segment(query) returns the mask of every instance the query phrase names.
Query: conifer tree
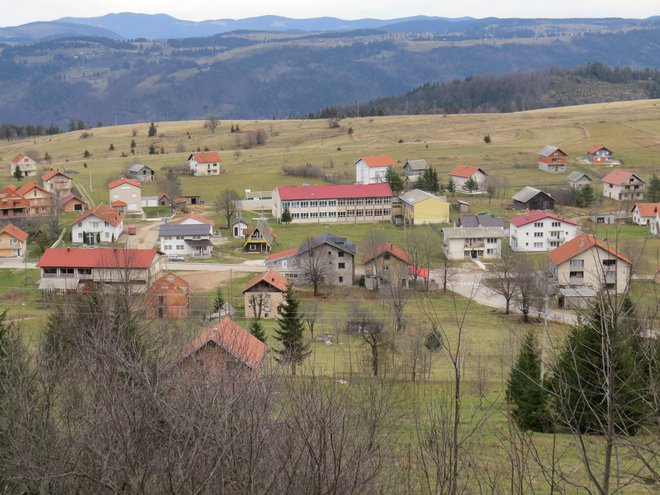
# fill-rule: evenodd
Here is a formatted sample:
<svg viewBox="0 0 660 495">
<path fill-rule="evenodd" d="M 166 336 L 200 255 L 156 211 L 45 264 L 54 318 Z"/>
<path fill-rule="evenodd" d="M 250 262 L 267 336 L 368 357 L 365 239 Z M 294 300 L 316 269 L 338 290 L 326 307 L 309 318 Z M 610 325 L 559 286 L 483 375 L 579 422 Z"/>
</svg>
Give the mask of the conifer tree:
<svg viewBox="0 0 660 495">
<path fill-rule="evenodd" d="M 291 222 L 292 221 L 292 217 L 288 206 L 285 206 L 281 216 L 281 223 L 287 224 Z"/>
<path fill-rule="evenodd" d="M 401 177 L 396 173 L 393 167 L 388 167 L 385 176 L 385 180 L 389 185 L 394 195 L 398 195 L 403 191 L 404 187 L 403 181 Z"/>
<path fill-rule="evenodd" d="M 148 137 L 152 137 L 156 136 L 157 132 L 157 128 L 153 121 L 151 123 L 148 130 Z"/>
<path fill-rule="evenodd" d="M 278 356 L 277 361 L 283 364 L 288 364 L 291 368 L 292 375 L 295 375 L 297 366 L 303 362 L 310 352 L 309 347 L 304 341 L 304 323 L 302 315 L 299 309 L 299 301 L 295 298 L 291 284 L 286 289 L 284 303 L 279 307 L 280 315 L 278 322 L 279 327 L 275 332 L 275 339 L 282 344 L 282 348 L 275 351 Z"/>
<path fill-rule="evenodd" d="M 213 302 L 213 313 L 218 313 L 224 307 L 225 303 L 221 288 L 217 286 Z"/>
<path fill-rule="evenodd" d="M 253 320 L 250 324 L 249 328 L 249 332 L 256 338 L 262 342 L 266 343 L 266 334 L 264 329 L 262 325 L 259 320 Z"/>
</svg>

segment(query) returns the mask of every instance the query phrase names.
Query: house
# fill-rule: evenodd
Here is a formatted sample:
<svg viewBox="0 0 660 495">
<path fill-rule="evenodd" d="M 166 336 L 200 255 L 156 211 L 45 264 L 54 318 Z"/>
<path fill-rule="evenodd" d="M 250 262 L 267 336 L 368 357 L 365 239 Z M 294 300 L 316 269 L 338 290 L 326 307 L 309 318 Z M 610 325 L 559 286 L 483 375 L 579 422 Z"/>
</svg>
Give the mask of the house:
<svg viewBox="0 0 660 495">
<path fill-rule="evenodd" d="M 127 211 L 127 203 L 125 202 L 120 200 L 116 200 L 111 203 L 111 207 L 115 209 L 119 212 L 125 215 Z"/>
<path fill-rule="evenodd" d="M 455 227 L 492 227 L 504 229 L 505 225 L 504 219 L 488 214 L 480 214 L 476 215 L 461 215 L 455 222 Z"/>
<path fill-rule="evenodd" d="M 510 232 L 509 245 L 514 252 L 545 252 L 556 248 L 577 236 L 580 231 L 580 226 L 575 222 L 550 212 L 539 210 L 533 210 L 529 212 L 515 216 L 510 219 Z"/>
<path fill-rule="evenodd" d="M 592 164 L 596 164 L 611 163 L 613 158 L 613 152 L 601 144 L 596 144 L 587 150 L 587 158 L 588 162 Z"/>
<path fill-rule="evenodd" d="M 8 185 L 0 191 L 0 218 L 5 218 L 28 217 L 29 203 L 27 200 L 16 194 L 17 188 L 13 185 Z"/>
<path fill-rule="evenodd" d="M 187 206 L 200 205 L 204 204 L 204 202 L 199 195 L 185 195 L 174 199 L 174 204 L 177 209 L 185 209 Z"/>
<path fill-rule="evenodd" d="M 377 246 L 373 249 L 365 253 L 363 257 L 363 262 L 365 273 L 365 286 L 370 289 L 375 289 L 384 283 L 394 283 L 398 285 L 406 284 L 410 277 L 410 270 L 413 266 L 413 262 L 409 254 L 402 249 L 390 242 L 386 242 Z"/>
<path fill-rule="evenodd" d="M 447 223 L 449 222 L 449 204 L 445 197 L 439 197 L 425 191 L 418 189 L 414 189 L 399 196 L 401 202 L 401 213 L 404 220 L 411 225 L 417 225 Z"/>
<path fill-rule="evenodd" d="M 142 164 L 135 164 L 128 168 L 128 178 L 136 180 L 140 182 L 148 182 L 155 181 L 155 171 L 146 165 Z"/>
<path fill-rule="evenodd" d="M 244 238 L 244 231 L 248 228 L 248 224 L 244 221 L 242 219 L 238 219 L 233 222 L 231 228 L 233 237 L 236 238 Z"/>
<path fill-rule="evenodd" d="M 633 223 L 643 226 L 651 226 L 652 221 L 656 218 L 657 212 L 660 208 L 660 203 L 636 203 L 631 210 L 632 214 L 632 219 Z"/>
<path fill-rule="evenodd" d="M 548 257 L 553 280 L 560 288 L 586 286 L 590 287 L 596 290 L 605 289 L 621 293 L 627 289 L 631 275 L 632 262 L 627 258 L 608 246 L 605 242 L 586 234 L 581 234 L 556 249 L 549 252 Z"/>
<path fill-rule="evenodd" d="M 555 200 L 548 194 L 540 190 L 527 185 L 526 187 L 517 193 L 512 197 L 515 208 L 521 210 L 550 210 L 555 208 Z"/>
<path fill-rule="evenodd" d="M 64 212 L 80 212 L 84 211 L 87 207 L 87 203 L 83 200 L 72 194 L 70 194 L 60 199 L 60 206 Z"/>
<path fill-rule="evenodd" d="M 627 221 L 627 216 L 628 216 L 626 211 L 613 211 L 611 212 L 595 213 L 590 216 L 591 221 L 597 224 L 625 224 Z"/>
<path fill-rule="evenodd" d="M 565 172 L 566 168 L 567 154 L 557 147 L 552 145 L 546 145 L 538 151 L 538 168 L 543 171 L 548 172 Z"/>
<path fill-rule="evenodd" d="M 72 179 L 62 172 L 56 169 L 53 169 L 42 176 L 42 183 L 44 189 L 55 196 L 59 200 L 70 195 L 72 190 Z"/>
<path fill-rule="evenodd" d="M 0 258 L 7 258 L 22 257 L 25 255 L 28 237 L 28 234 L 21 229 L 12 224 L 8 224 L 0 229 Z"/>
<path fill-rule="evenodd" d="M 145 304 L 147 315 L 150 318 L 182 318 L 188 316 L 190 312 L 191 301 L 190 286 L 188 282 L 182 278 L 172 273 L 166 273 L 155 281 L 147 290 Z"/>
<path fill-rule="evenodd" d="M 219 175 L 220 173 L 224 173 L 224 169 L 220 166 L 221 159 L 219 153 L 214 151 L 208 151 L 206 152 L 193 152 L 188 159 L 190 171 L 190 174 L 194 176 L 202 176 Z"/>
<path fill-rule="evenodd" d="M 593 181 L 589 176 L 579 171 L 575 171 L 568 175 L 566 179 L 569 187 L 576 189 L 582 189 L 586 185 L 591 185 Z"/>
<path fill-rule="evenodd" d="M 160 207 L 161 206 L 172 206 L 172 201 L 171 199 L 166 193 L 162 192 L 159 196 L 158 202 Z"/>
<path fill-rule="evenodd" d="M 192 379 L 197 376 L 213 382 L 222 382 L 232 387 L 237 387 L 240 391 L 253 380 L 257 380 L 269 347 L 235 322 L 229 318 L 225 318 L 204 332 L 186 347 L 172 366 L 172 370 Z"/>
<path fill-rule="evenodd" d="M 144 293 L 159 276 L 162 269 L 162 257 L 158 251 L 145 249 L 78 248 L 47 248 L 37 263 L 41 271 L 40 289 L 49 292 L 80 292 L 87 293 L 97 290 L 112 292 Z"/>
<path fill-rule="evenodd" d="M 284 294 L 287 289 L 288 283 L 286 279 L 283 275 L 272 269 L 269 269 L 264 272 L 259 274 L 249 281 L 243 289 L 245 317 L 258 319 L 265 318 L 276 318 L 279 313 L 279 307 L 284 303 Z"/>
<path fill-rule="evenodd" d="M 417 181 L 421 176 L 428 168 L 427 160 L 421 159 L 416 159 L 414 160 L 407 160 L 403 167 L 403 171 L 406 182 L 413 183 Z"/>
<path fill-rule="evenodd" d="M 284 251 L 273 253 L 266 258 L 266 267 L 273 269 L 285 276 L 287 279 L 302 283 L 309 283 L 309 273 L 314 272 L 323 278 L 323 285 L 352 287 L 355 276 L 355 264 L 354 259 L 357 252 L 357 246 L 349 240 L 331 233 L 325 233 L 314 238 L 306 240 L 299 247 Z"/>
<path fill-rule="evenodd" d="M 31 158 L 23 154 L 19 154 L 10 161 L 9 170 L 9 175 L 13 176 L 17 166 L 21 171 L 24 177 L 35 177 L 37 174 L 37 162 Z"/>
<path fill-rule="evenodd" d="M 501 258 L 502 246 L 502 240 L 505 235 L 504 231 L 500 228 L 494 227 L 450 227 L 442 229 L 443 233 L 443 251 L 448 260 L 475 259 L 497 259 Z"/>
<path fill-rule="evenodd" d="M 30 182 L 15 190 L 15 194 L 28 202 L 27 215 L 31 217 L 38 216 L 47 216 L 52 214 L 55 209 L 54 200 L 54 196 L 43 188 L 39 186 L 34 182 Z"/>
<path fill-rule="evenodd" d="M 127 214 L 142 214 L 141 203 L 141 183 L 135 180 L 121 177 L 120 179 L 113 181 L 108 184 L 109 196 L 111 205 L 115 206 L 116 201 L 120 201 L 126 204 L 125 206 Z"/>
<path fill-rule="evenodd" d="M 175 255 L 199 257 L 209 257 L 212 255 L 213 247 L 211 240 L 212 230 L 212 226 L 206 223 L 190 224 L 175 224 L 169 223 L 161 225 L 159 230 L 160 250 L 167 255 Z"/>
<path fill-rule="evenodd" d="M 272 214 L 274 218 L 281 218 L 284 208 L 288 207 L 293 223 L 367 223 L 391 220 L 392 191 L 387 183 L 379 184 L 357 185 L 280 186 L 273 191 L 273 199 Z"/>
<path fill-rule="evenodd" d="M 361 158 L 355 163 L 356 173 L 356 184 L 361 184 L 365 185 L 372 184 L 376 184 L 385 182 L 385 176 L 389 168 L 396 165 L 396 163 L 389 155 L 379 155 L 375 156 L 366 156 Z"/>
<path fill-rule="evenodd" d="M 660 237 L 660 205 L 656 210 L 656 214 L 654 218 L 652 220 L 650 226 L 650 233 L 655 236 Z"/>
<path fill-rule="evenodd" d="M 449 172 L 450 178 L 454 185 L 455 190 L 459 192 L 477 192 L 484 189 L 487 176 L 487 174 L 480 168 L 467 165 L 458 165 Z M 477 190 L 469 191 L 466 184 L 471 179 L 478 185 Z"/>
<path fill-rule="evenodd" d="M 193 213 L 190 213 L 180 217 L 167 222 L 171 225 L 197 225 L 204 224 L 210 226 L 211 235 L 214 235 L 215 223 L 213 220 L 207 218 Z"/>
<path fill-rule="evenodd" d="M 646 183 L 633 172 L 628 170 L 615 170 L 606 175 L 602 180 L 604 185 L 603 192 L 603 196 L 619 201 L 634 201 L 643 199 L 646 186 Z"/>
<path fill-rule="evenodd" d="M 117 242 L 123 231 L 123 225 L 124 215 L 116 209 L 102 203 L 94 208 L 85 212 L 71 223 L 72 235 L 72 242 L 93 245 L 101 243 Z"/>
<path fill-rule="evenodd" d="M 262 220 L 260 220 L 255 227 L 244 229 L 245 240 L 243 248 L 245 252 L 256 253 L 270 252 L 274 243 L 276 237 L 268 225 Z"/>
</svg>

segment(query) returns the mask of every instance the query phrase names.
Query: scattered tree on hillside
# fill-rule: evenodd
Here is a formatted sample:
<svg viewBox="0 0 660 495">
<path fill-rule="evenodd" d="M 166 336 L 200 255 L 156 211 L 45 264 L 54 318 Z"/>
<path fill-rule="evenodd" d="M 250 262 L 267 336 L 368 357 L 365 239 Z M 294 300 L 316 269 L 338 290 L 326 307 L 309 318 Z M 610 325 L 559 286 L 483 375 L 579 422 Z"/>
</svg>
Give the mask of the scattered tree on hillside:
<svg viewBox="0 0 660 495">
<path fill-rule="evenodd" d="M 161 177 L 163 177 L 162 182 L 162 189 L 165 194 L 169 197 L 171 202 L 174 202 L 175 199 L 180 197 L 182 193 L 182 188 L 180 179 L 178 175 L 174 169 L 168 167 L 166 174 L 160 174 Z"/>
<path fill-rule="evenodd" d="M 533 264 L 527 259 L 521 258 L 515 265 L 515 277 L 517 285 L 517 296 L 516 303 L 523 316 L 523 322 L 529 323 L 529 315 L 536 299 L 540 297 L 538 289 L 538 284 L 537 277 Z"/>
<path fill-rule="evenodd" d="M 446 191 L 452 195 L 452 197 L 455 193 L 455 185 L 453 179 L 450 177 L 447 184 L 446 189 Z"/>
<path fill-rule="evenodd" d="M 505 314 L 510 314 L 510 303 L 513 300 L 518 288 L 518 263 L 514 253 L 507 249 L 503 249 L 500 260 L 495 260 L 492 264 L 492 269 L 493 277 L 488 279 L 489 285 L 493 290 L 502 296 L 505 300 Z"/>
<path fill-rule="evenodd" d="M 313 286 L 313 293 L 315 297 L 320 296 L 320 289 L 330 275 L 332 268 L 332 257 L 328 254 L 326 250 L 318 246 L 314 247 L 313 238 L 308 238 L 302 245 L 299 250 L 301 254 L 299 255 L 300 261 L 301 276 L 303 280 Z"/>
<path fill-rule="evenodd" d="M 89 158 L 91 157 L 91 153 L 87 150 L 85 150 L 83 154 L 83 158 Z"/>
<path fill-rule="evenodd" d="M 155 137 L 157 134 L 157 127 L 154 122 L 151 122 L 151 123 L 148 129 L 148 137 Z"/>
<path fill-rule="evenodd" d="M 429 167 L 422 173 L 415 185 L 416 188 L 435 194 L 440 190 L 440 186 L 438 176 L 435 168 Z"/>
<path fill-rule="evenodd" d="M 490 144 L 492 142 L 492 138 L 491 138 L 490 134 L 486 134 L 483 138 L 484 143 L 486 144 Z"/>
<path fill-rule="evenodd" d="M 390 188 L 395 196 L 401 193 L 404 188 L 404 184 L 402 179 L 396 172 L 393 167 L 388 167 L 385 176 L 385 181 L 389 184 Z"/>
<path fill-rule="evenodd" d="M 389 345 L 389 337 L 385 329 L 384 323 L 372 315 L 370 311 L 358 303 L 353 303 L 349 311 L 349 323 L 359 334 L 369 349 L 370 356 L 369 361 L 372 375 L 376 377 L 382 374 L 381 364 L 385 353 Z"/>
<path fill-rule="evenodd" d="M 115 149 L 114 144 L 111 143 L 109 146 L 108 150 L 110 151 L 114 151 Z"/>
<path fill-rule="evenodd" d="M 233 189 L 226 189 L 219 193 L 215 201 L 215 212 L 225 217 L 227 228 L 230 228 L 232 219 L 240 210 L 240 196 Z"/>
<path fill-rule="evenodd" d="M 660 178 L 654 173 L 649 183 L 647 191 L 647 200 L 650 202 L 660 202 Z"/>
<path fill-rule="evenodd" d="M 319 310 L 317 302 L 312 302 L 305 305 L 303 309 L 303 317 L 306 324 L 310 333 L 310 336 L 312 340 L 314 339 L 315 329 L 316 324 L 319 317 Z"/>
<path fill-rule="evenodd" d="M 204 125 L 204 127 L 209 129 L 213 134 L 217 128 L 219 124 L 219 120 L 217 117 L 213 116 L 209 116 Z"/>
<path fill-rule="evenodd" d="M 13 173 L 13 177 L 17 180 L 19 181 L 23 179 L 23 173 L 19 166 L 17 165 L 16 165 Z"/>
<path fill-rule="evenodd" d="M 295 298 L 292 285 L 290 283 L 284 295 L 284 302 L 279 308 L 279 312 L 278 327 L 275 331 L 275 339 L 283 346 L 279 349 L 274 349 L 277 356 L 277 361 L 290 367 L 292 375 L 296 375 L 296 368 L 306 359 L 310 352 L 309 345 L 304 342 L 304 323 L 301 315 L 299 311 L 299 301 Z"/>
<path fill-rule="evenodd" d="M 132 139 L 130 145 L 130 149 L 133 151 L 136 147 L 136 143 L 135 139 Z"/>
</svg>

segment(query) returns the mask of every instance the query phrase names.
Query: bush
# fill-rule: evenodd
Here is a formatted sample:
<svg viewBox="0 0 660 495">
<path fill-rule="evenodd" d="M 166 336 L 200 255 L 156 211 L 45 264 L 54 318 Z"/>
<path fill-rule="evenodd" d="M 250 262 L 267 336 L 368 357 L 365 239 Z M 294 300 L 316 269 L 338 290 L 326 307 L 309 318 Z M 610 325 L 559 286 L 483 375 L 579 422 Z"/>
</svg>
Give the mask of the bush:
<svg viewBox="0 0 660 495">
<path fill-rule="evenodd" d="M 282 165 L 282 173 L 287 176 L 293 176 L 307 178 L 320 178 L 323 174 L 322 170 L 318 167 L 314 166 L 309 163 L 302 166 L 294 166 Z"/>
</svg>

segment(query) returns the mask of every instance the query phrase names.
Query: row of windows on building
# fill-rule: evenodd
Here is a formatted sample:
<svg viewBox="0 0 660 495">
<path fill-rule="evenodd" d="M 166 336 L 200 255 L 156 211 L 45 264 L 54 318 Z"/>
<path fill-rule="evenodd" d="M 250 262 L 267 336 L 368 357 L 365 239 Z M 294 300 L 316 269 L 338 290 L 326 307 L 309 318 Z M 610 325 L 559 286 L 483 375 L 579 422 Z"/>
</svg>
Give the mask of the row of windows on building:
<svg viewBox="0 0 660 495">
<path fill-rule="evenodd" d="M 282 201 L 282 208 L 290 208 L 288 209 L 317 207 L 322 208 L 326 207 L 347 206 L 361 206 L 386 205 L 391 204 L 391 198 L 346 198 L 348 199 L 326 200 L 292 201 Z"/>
<path fill-rule="evenodd" d="M 291 213 L 292 219 L 329 218 L 365 217 L 372 217 L 374 216 L 379 217 L 391 215 L 391 210 L 388 208 L 385 209 L 365 210 L 328 211 L 312 212 L 304 212 L 300 213 L 296 212 Z"/>
</svg>

